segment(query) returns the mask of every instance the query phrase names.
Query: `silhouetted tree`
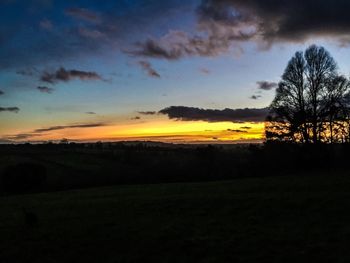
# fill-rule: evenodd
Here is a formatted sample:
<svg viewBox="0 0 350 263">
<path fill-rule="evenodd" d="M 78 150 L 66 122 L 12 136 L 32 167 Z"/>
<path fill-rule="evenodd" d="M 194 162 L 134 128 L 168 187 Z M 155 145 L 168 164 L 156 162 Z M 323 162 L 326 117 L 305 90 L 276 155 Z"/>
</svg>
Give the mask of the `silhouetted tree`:
<svg viewBox="0 0 350 263">
<path fill-rule="evenodd" d="M 340 114 L 341 118 L 341 122 L 340 129 L 341 135 L 343 142 L 345 142 L 349 143 L 350 141 L 350 92 L 348 92 L 344 97 L 342 100 L 342 105 Z"/>
<path fill-rule="evenodd" d="M 266 128 L 266 140 L 272 140 L 291 141 L 296 142 L 311 143 L 343 141 L 344 137 L 340 132 L 345 130 L 343 126 L 348 122 L 348 108 L 347 98 L 349 91 L 349 81 L 344 77 L 339 75 L 337 71 L 337 64 L 330 54 L 322 47 L 312 45 L 304 52 L 297 52 L 288 63 L 278 87 L 276 91 L 276 95 L 270 106 L 270 113 L 267 119 Z"/>
</svg>

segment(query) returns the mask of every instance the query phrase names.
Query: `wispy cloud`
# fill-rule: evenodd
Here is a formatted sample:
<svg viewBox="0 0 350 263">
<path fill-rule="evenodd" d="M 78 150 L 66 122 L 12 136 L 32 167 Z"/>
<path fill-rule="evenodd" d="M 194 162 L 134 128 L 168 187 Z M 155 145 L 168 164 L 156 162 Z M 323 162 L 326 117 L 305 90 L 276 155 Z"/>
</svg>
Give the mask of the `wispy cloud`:
<svg viewBox="0 0 350 263">
<path fill-rule="evenodd" d="M 67 129 L 78 128 L 90 128 L 106 126 L 106 124 L 104 123 L 89 123 L 85 124 L 75 124 L 71 125 L 57 126 L 53 126 L 46 128 L 42 128 L 34 130 L 34 133 L 39 133 L 51 131 L 54 131 Z"/>
<path fill-rule="evenodd" d="M 92 29 L 81 27 L 79 27 L 78 30 L 79 35 L 85 38 L 89 38 L 95 40 L 100 40 L 105 37 L 105 34 L 99 30 L 97 29 Z"/>
<path fill-rule="evenodd" d="M 263 96 L 259 95 L 254 95 L 250 96 L 250 99 L 255 100 L 257 100 L 261 98 Z"/>
<path fill-rule="evenodd" d="M 155 111 L 138 111 L 139 114 L 144 115 L 154 115 L 158 113 Z"/>
<path fill-rule="evenodd" d="M 77 70 L 66 70 L 66 69 L 62 67 L 60 68 L 54 72 L 48 72 L 46 71 L 42 73 L 41 77 L 41 81 L 49 83 L 54 84 L 60 81 L 64 81 L 65 82 L 69 81 L 73 79 L 88 80 L 102 80 L 102 78 L 98 73 L 94 72 L 85 71 Z"/>
<path fill-rule="evenodd" d="M 150 38 L 143 42 L 139 42 L 135 44 L 135 48 L 124 52 L 134 56 L 148 57 L 172 60 L 177 60 L 186 57 L 195 56 L 212 57 L 217 56 L 226 52 L 230 49 L 231 43 L 234 40 L 241 41 L 250 39 L 250 32 L 235 32 L 231 30 L 217 30 L 214 28 L 209 28 L 206 38 L 200 35 L 191 35 L 187 32 L 176 30 L 172 30 L 161 38 L 160 39 Z"/>
<path fill-rule="evenodd" d="M 139 60 L 139 64 L 142 68 L 148 75 L 148 76 L 156 78 L 160 78 L 161 77 L 160 75 L 152 66 L 148 61 L 141 60 L 140 62 Z"/>
<path fill-rule="evenodd" d="M 41 128 L 28 132 L 5 136 L 2 138 L 9 140 L 18 140 L 31 139 L 32 137 L 36 137 L 40 136 L 45 135 L 50 132 L 55 131 L 68 129 L 81 128 L 91 128 L 107 126 L 109 124 L 103 123 L 85 123 L 81 124 L 64 125 L 58 126 L 53 126 L 45 128 Z"/>
<path fill-rule="evenodd" d="M 23 140 L 28 139 L 34 137 L 44 135 L 40 133 L 34 134 L 36 133 L 17 133 L 19 134 L 5 136 L 3 139 L 12 141 L 13 142 L 19 140 Z"/>
<path fill-rule="evenodd" d="M 47 30 L 51 30 L 53 29 L 53 25 L 51 21 L 47 19 L 44 19 L 40 21 L 39 25 L 41 29 Z"/>
<path fill-rule="evenodd" d="M 17 113 L 21 110 L 17 107 L 0 107 L 0 112 L 12 112 Z"/>
<path fill-rule="evenodd" d="M 278 85 L 278 84 L 274 82 L 264 81 L 260 81 L 256 82 L 256 83 L 258 87 L 258 89 L 268 91 L 273 89 L 277 87 Z"/>
<path fill-rule="evenodd" d="M 91 10 L 89 10 L 85 8 L 70 8 L 65 10 L 65 14 L 74 18 L 86 21 L 92 23 L 97 23 L 97 24 L 101 23 L 101 18 L 98 13 L 95 12 Z"/>
<path fill-rule="evenodd" d="M 38 86 L 37 89 L 38 90 L 42 93 L 46 93 L 51 94 L 54 90 L 55 89 L 44 86 Z"/>
<path fill-rule="evenodd" d="M 211 71 L 209 69 L 205 68 L 200 68 L 199 70 L 202 74 L 207 75 L 211 73 Z"/>
</svg>

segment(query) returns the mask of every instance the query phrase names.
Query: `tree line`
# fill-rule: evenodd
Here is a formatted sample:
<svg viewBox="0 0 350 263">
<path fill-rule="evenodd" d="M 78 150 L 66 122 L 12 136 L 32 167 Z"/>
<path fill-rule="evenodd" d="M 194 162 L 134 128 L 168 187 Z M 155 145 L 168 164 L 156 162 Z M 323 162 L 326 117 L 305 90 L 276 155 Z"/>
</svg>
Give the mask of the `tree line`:
<svg viewBox="0 0 350 263">
<path fill-rule="evenodd" d="M 348 78 L 339 73 L 337 63 L 327 50 L 323 47 L 312 45 L 303 52 L 302 51 L 296 52 L 289 62 L 284 72 L 276 90 L 275 98 L 269 107 L 270 111 L 265 124 L 266 141 L 283 141 L 303 143 L 350 143 L 350 82 Z"/>
</svg>

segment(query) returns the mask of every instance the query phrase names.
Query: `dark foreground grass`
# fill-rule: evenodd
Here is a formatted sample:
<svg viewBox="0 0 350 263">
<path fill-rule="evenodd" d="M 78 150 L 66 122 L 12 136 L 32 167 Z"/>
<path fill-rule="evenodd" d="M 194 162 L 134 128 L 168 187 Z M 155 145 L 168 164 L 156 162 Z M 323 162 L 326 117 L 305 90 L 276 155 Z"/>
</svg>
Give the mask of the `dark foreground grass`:
<svg viewBox="0 0 350 263">
<path fill-rule="evenodd" d="M 188 262 L 350 262 L 350 177 L 345 174 L 331 174 L 325 175 L 272 177 L 257 179 L 243 179 L 226 182 L 125 186 L 6 197 L 0 197 L 0 262 Z M 22 207 L 38 216 L 37 226 L 26 225 Z"/>
</svg>

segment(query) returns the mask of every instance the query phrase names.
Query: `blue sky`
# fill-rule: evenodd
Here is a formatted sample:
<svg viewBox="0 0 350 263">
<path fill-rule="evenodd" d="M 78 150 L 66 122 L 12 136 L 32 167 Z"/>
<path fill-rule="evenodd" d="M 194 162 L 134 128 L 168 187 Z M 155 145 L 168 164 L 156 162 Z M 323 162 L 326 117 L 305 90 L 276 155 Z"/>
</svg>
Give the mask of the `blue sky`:
<svg viewBox="0 0 350 263">
<path fill-rule="evenodd" d="M 349 21 L 327 16 L 323 22 L 317 22 L 325 11 L 331 7 L 338 18 L 343 15 L 343 9 L 348 5 L 346 1 L 321 1 L 313 14 L 300 14 L 298 20 L 288 19 L 289 12 L 282 17 L 287 17 L 284 24 L 274 17 L 283 12 L 278 1 L 271 1 L 265 6 L 258 1 L 221 0 L 217 1 L 204 0 L 178 1 L 134 0 L 108 1 L 6 0 L 0 2 L 0 91 L 4 93 L 0 97 L 0 136 L 4 139 L 20 134 L 33 134 L 33 130 L 47 127 L 87 123 L 114 125 L 117 130 L 119 124 L 148 121 L 151 126 L 158 119 L 164 120 L 167 116 L 158 116 L 157 112 L 171 106 L 183 106 L 207 109 L 223 109 L 266 108 L 273 99 L 275 87 L 288 61 L 296 51 L 303 50 L 310 44 L 324 45 L 338 63 L 340 72 L 348 76 L 350 69 L 350 53 L 348 45 Z M 264 82 L 272 84 L 268 90 L 262 90 L 256 82 Z M 283 1 L 292 11 L 298 7 L 291 1 Z M 301 22 L 310 15 L 314 19 L 309 25 Z M 154 116 L 141 116 L 140 111 L 152 111 Z M 271 28 L 266 21 L 271 21 L 275 25 Z M 49 80 L 42 78 L 46 74 L 50 76 Z M 57 73 L 61 68 L 64 76 Z M 31 139 L 30 135 L 22 138 Z"/>
</svg>

